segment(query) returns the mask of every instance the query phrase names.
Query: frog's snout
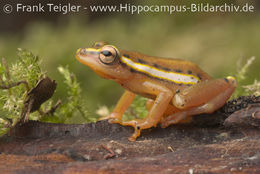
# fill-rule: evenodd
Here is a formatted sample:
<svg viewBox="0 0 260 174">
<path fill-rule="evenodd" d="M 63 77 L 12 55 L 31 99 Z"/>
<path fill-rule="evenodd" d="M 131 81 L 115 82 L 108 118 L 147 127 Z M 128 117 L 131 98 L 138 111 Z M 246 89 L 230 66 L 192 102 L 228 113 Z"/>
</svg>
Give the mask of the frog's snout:
<svg viewBox="0 0 260 174">
<path fill-rule="evenodd" d="M 92 62 L 97 62 L 99 57 L 99 49 L 89 48 L 79 48 L 78 50 L 77 48 L 76 55 L 76 59 L 80 62 L 88 66 L 91 66 L 89 65 L 94 63 Z M 95 66 L 97 66 L 96 64 Z"/>
<path fill-rule="evenodd" d="M 100 49 L 88 48 L 80 48 L 76 51 L 76 55 L 89 56 L 94 56 L 99 55 L 100 51 Z"/>
<path fill-rule="evenodd" d="M 79 48 L 78 50 L 77 48 L 76 55 L 77 56 L 75 56 L 78 61 L 80 61 L 80 53 L 82 49 L 83 48 Z"/>
<path fill-rule="evenodd" d="M 78 48 L 80 49 L 77 49 L 76 54 L 79 54 L 82 48 Z"/>
<path fill-rule="evenodd" d="M 76 55 L 86 55 L 88 53 L 86 49 L 84 48 L 80 48 L 76 51 Z"/>
</svg>

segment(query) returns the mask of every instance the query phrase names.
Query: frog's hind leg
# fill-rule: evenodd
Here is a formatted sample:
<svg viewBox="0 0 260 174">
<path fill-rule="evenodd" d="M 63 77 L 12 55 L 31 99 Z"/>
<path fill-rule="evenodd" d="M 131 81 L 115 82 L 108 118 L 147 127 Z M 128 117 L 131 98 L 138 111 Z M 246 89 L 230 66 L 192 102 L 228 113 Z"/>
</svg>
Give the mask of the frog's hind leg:
<svg viewBox="0 0 260 174">
<path fill-rule="evenodd" d="M 164 120 L 166 116 L 167 117 L 170 115 L 174 115 L 172 114 L 177 113 L 181 111 L 181 110 L 177 108 L 172 105 L 169 104 L 166 110 L 163 115 L 163 116 L 160 121 L 161 124 Z M 146 108 L 149 112 L 152 107 L 154 103 L 154 100 L 150 99 L 148 99 L 146 103 Z M 187 123 L 191 121 L 191 117 L 186 118 L 188 119 L 181 120 L 180 124 L 181 123 Z"/>
<path fill-rule="evenodd" d="M 224 79 L 218 79 L 206 81 L 192 86 L 184 89 L 184 90 L 176 94 L 173 98 L 173 105 L 183 111 L 181 111 L 168 116 L 163 120 L 161 120 L 161 126 L 166 127 L 172 124 L 176 124 L 188 119 L 193 115 L 204 113 L 211 113 L 223 106 L 230 97 L 235 89 L 236 85 L 236 80 L 232 77 L 228 77 Z"/>
<path fill-rule="evenodd" d="M 149 112 L 152 107 L 154 103 L 154 100 L 150 99 L 148 99 L 146 103 L 146 108 Z"/>
</svg>

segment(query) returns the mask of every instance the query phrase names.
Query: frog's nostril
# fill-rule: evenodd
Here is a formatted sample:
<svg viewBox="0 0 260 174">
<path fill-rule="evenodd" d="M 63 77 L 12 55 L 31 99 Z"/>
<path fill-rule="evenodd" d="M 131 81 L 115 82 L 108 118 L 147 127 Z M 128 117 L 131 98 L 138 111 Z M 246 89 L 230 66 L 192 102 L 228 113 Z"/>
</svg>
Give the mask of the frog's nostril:
<svg viewBox="0 0 260 174">
<path fill-rule="evenodd" d="M 85 55 L 87 54 L 87 50 L 83 48 L 80 49 L 80 54 Z"/>
</svg>

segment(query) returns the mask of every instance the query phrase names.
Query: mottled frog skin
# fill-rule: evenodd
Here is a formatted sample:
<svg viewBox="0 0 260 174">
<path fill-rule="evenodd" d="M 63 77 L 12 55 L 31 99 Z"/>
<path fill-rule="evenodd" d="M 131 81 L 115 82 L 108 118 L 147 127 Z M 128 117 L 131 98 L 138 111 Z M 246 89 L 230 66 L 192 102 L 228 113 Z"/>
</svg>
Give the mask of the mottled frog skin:
<svg viewBox="0 0 260 174">
<path fill-rule="evenodd" d="M 129 140 L 134 142 L 138 136 L 140 136 L 141 130 L 156 127 L 159 122 L 162 128 L 173 124 L 189 122 L 193 115 L 204 113 L 211 113 L 223 106 L 233 93 L 236 87 L 236 82 L 235 78 L 230 76 L 222 79 L 212 79 L 207 73 L 203 71 L 195 64 L 189 61 L 178 59 L 164 58 L 149 56 L 136 52 L 121 50 L 116 47 L 105 42 L 96 42 L 91 48 L 81 48 L 77 50 L 76 57 L 78 61 L 88 66 L 99 75 L 104 78 L 113 80 L 126 89 L 124 93 L 121 97 L 112 113 L 103 119 L 109 119 L 110 123 L 118 123 L 122 125 L 130 126 L 134 127 L 135 131 Z M 146 105 L 149 112 L 145 119 L 136 119 L 128 121 L 122 121 L 122 117 L 124 113 L 128 108 L 134 99 L 136 95 L 140 95 L 149 98 Z"/>
</svg>

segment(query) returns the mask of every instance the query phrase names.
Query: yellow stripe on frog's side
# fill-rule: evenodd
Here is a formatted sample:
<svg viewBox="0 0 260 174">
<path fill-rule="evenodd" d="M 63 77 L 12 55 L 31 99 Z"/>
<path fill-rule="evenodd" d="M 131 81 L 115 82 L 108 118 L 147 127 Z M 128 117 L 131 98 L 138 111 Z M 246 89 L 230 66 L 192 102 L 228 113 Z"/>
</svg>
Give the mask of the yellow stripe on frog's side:
<svg viewBox="0 0 260 174">
<path fill-rule="evenodd" d="M 136 70 L 157 78 L 166 80 L 171 81 L 178 84 L 195 84 L 199 82 L 200 81 L 199 78 L 193 75 L 166 71 L 147 65 L 135 62 L 130 59 L 126 57 L 122 56 L 121 59 L 121 61 L 127 65 L 135 70 Z"/>
</svg>

